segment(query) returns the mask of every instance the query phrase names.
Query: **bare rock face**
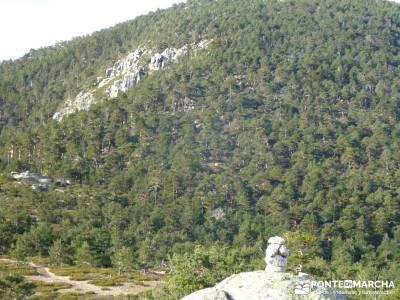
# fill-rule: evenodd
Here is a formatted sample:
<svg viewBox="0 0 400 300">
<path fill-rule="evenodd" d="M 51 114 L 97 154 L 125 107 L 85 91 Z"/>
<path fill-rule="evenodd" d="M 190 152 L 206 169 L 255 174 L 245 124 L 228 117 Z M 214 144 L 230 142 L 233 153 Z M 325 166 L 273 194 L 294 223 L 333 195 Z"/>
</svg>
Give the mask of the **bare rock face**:
<svg viewBox="0 0 400 300">
<path fill-rule="evenodd" d="M 25 171 L 20 173 L 14 172 L 11 173 L 11 177 L 19 182 L 19 183 L 24 182 L 31 184 L 31 188 L 34 189 L 40 189 L 45 190 L 49 188 L 52 182 L 51 178 L 37 173 L 33 173 L 29 171 Z"/>
<path fill-rule="evenodd" d="M 102 94 L 107 98 L 112 99 L 117 97 L 119 92 L 126 92 L 136 86 L 142 78 L 148 74 L 165 69 L 170 64 L 176 62 L 179 58 L 190 50 L 195 51 L 203 49 L 209 45 L 210 41 L 205 40 L 198 43 L 183 46 L 180 48 L 166 48 L 160 53 L 155 53 L 155 51 L 142 47 L 130 52 L 124 57 L 113 63 L 111 67 L 107 68 L 104 73 L 106 77 L 98 77 L 97 80 L 98 83 L 96 87 L 88 91 L 81 91 L 75 98 L 66 100 L 64 104 L 53 116 L 54 120 L 60 121 L 67 115 L 83 110 L 88 110 L 92 104 L 96 102 L 95 95 Z M 192 109 L 193 105 L 185 105 L 184 110 L 188 110 Z"/>
<path fill-rule="evenodd" d="M 69 99 L 65 102 L 63 107 L 57 112 L 53 115 L 53 119 L 59 121 L 61 121 L 64 117 L 64 116 L 77 112 L 77 111 L 88 110 L 90 107 L 95 101 L 94 97 L 92 92 L 81 92 L 73 99 Z"/>
<path fill-rule="evenodd" d="M 106 94 L 111 98 L 116 98 L 119 91 L 125 92 L 130 89 L 134 87 L 141 79 L 145 74 L 144 67 L 142 61 L 143 57 L 147 55 L 149 51 L 143 48 L 137 49 L 131 52 L 125 57 L 115 62 L 112 67 L 108 68 L 105 73 L 105 78 L 100 81 L 98 88 L 109 86 L 106 90 Z"/>
<path fill-rule="evenodd" d="M 118 92 L 120 91 L 125 92 L 134 87 L 141 79 L 143 75 L 144 77 L 144 72 L 141 68 L 135 71 L 131 72 L 130 72 L 124 75 L 123 79 L 115 81 L 108 90 L 108 91 L 110 98 L 115 98 L 118 96 Z"/>
<path fill-rule="evenodd" d="M 305 283 L 312 278 L 308 274 L 302 273 L 295 275 L 284 272 L 286 267 L 289 253 L 284 240 L 280 237 L 271 237 L 268 241 L 265 260 L 267 264 L 266 269 L 262 271 L 245 272 L 233 275 L 220 282 L 213 287 L 201 290 L 184 297 L 180 300 L 204 300 L 208 299 L 219 300 L 289 300 L 295 299 L 312 300 L 346 300 L 346 297 L 335 291 L 327 288 L 311 287 Z"/>
<path fill-rule="evenodd" d="M 150 62 L 148 66 L 150 70 L 157 70 L 164 69 L 167 65 L 168 63 L 176 61 L 181 55 L 187 52 L 188 46 L 186 45 L 181 48 L 177 49 L 173 48 L 166 48 L 161 54 L 159 53 L 154 54 L 151 58 Z"/>
</svg>

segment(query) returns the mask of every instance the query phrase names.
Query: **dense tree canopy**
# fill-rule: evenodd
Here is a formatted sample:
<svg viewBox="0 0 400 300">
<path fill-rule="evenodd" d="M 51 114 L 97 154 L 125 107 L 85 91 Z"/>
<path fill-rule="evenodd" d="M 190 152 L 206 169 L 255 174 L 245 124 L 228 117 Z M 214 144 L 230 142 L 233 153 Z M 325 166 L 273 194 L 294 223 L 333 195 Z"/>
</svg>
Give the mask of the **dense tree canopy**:
<svg viewBox="0 0 400 300">
<path fill-rule="evenodd" d="M 214 247 L 206 253 L 207 259 L 215 258 L 210 268 L 220 267 L 222 276 L 205 272 L 197 284 L 178 274 L 175 278 L 187 291 L 207 285 L 232 271 L 233 263 L 224 268 L 214 252 L 221 248 L 228 253 L 226 257 L 247 262 L 247 269 L 261 266 L 266 240 L 273 234 L 285 235 L 294 248 L 301 249 L 308 245 L 305 255 L 295 255 L 291 266 L 301 262 L 306 271 L 322 278 L 373 278 L 399 280 L 400 206 L 400 7 L 394 3 L 371 0 L 353 0 L 327 1 L 204 0 L 193 1 L 147 15 L 111 28 L 49 48 L 32 51 L 20 60 L 0 63 L 0 168 L 4 175 L 0 187 L 0 252 L 18 256 L 49 255 L 55 263 L 84 263 L 116 267 L 121 272 L 129 271 L 124 261 L 134 268 L 158 265 L 165 261 L 175 263 L 188 276 L 187 269 L 200 264 L 199 247 Z M 181 59 L 166 70 L 146 77 L 132 90 L 111 101 L 100 103 L 87 112 L 79 112 L 58 123 L 50 118 L 65 99 L 92 85 L 111 62 L 139 45 L 148 44 L 161 50 L 168 46 L 177 46 L 203 39 L 213 40 L 207 49 Z M 68 178 L 74 182 L 73 186 L 39 191 L 13 184 L 6 176 L 12 171 L 22 171 L 27 169 L 58 178 Z M 188 99 L 194 102 L 194 110 L 182 109 Z"/>
</svg>

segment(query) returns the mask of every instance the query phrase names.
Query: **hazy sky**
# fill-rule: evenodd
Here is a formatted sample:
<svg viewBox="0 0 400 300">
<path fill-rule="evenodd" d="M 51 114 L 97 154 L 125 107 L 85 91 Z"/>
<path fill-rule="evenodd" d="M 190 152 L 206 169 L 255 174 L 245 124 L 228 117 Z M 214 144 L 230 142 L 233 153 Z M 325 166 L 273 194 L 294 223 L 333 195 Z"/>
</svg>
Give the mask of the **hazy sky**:
<svg viewBox="0 0 400 300">
<path fill-rule="evenodd" d="M 0 60 L 13 59 L 20 57 L 26 53 L 32 48 L 38 48 L 55 44 L 56 42 L 68 40 L 74 37 L 90 33 L 97 30 L 103 29 L 124 21 L 132 19 L 136 16 L 145 14 L 158 8 L 165 8 L 171 6 L 175 3 L 186 2 L 182 0 L 0 0 Z"/>
<path fill-rule="evenodd" d="M 0 60 L 13 59 L 20 57 L 26 53 L 32 48 L 37 48 L 52 45 L 59 41 L 63 41 L 98 30 L 109 27 L 117 23 L 132 19 L 136 16 L 141 15 L 159 8 L 165 8 L 171 6 L 175 3 L 186 2 L 183 0 L 0 0 Z M 400 0 L 392 0 L 396 2 L 400 2 Z"/>
</svg>

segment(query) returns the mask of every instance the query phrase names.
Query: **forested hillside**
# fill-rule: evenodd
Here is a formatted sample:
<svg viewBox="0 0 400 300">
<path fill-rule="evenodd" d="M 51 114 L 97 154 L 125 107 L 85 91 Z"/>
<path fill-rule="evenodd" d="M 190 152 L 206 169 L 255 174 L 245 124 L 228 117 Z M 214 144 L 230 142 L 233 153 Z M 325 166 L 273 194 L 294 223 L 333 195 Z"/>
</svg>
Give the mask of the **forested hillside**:
<svg viewBox="0 0 400 300">
<path fill-rule="evenodd" d="M 62 253 L 56 263 L 76 264 L 83 260 L 95 266 L 115 266 L 122 260 L 135 269 L 166 264 L 173 267 L 172 291 L 164 291 L 163 297 L 174 299 L 184 293 L 209 285 L 233 272 L 261 267 L 266 241 L 273 234 L 285 235 L 294 251 L 289 265 L 303 264 L 305 271 L 319 278 L 400 280 L 399 268 L 400 216 L 400 7 L 394 3 L 377 0 L 304 0 L 288 1 L 242 0 L 191 0 L 184 4 L 150 14 L 99 32 L 45 49 L 33 50 L 21 59 L 0 63 L 0 208 L 0 253 L 22 258 L 29 256 L 48 256 L 56 246 Z M 213 41 L 195 55 L 186 55 L 164 70 L 144 77 L 134 88 L 112 100 L 99 102 L 89 110 L 70 115 L 59 122 L 51 118 L 65 100 L 94 85 L 107 67 L 130 51 L 144 45 L 161 51 L 168 47 L 178 47 L 204 40 Z M 9 174 L 26 170 L 73 181 L 71 186 L 34 190 L 11 180 Z M 190 101 L 191 109 L 183 109 Z"/>
</svg>

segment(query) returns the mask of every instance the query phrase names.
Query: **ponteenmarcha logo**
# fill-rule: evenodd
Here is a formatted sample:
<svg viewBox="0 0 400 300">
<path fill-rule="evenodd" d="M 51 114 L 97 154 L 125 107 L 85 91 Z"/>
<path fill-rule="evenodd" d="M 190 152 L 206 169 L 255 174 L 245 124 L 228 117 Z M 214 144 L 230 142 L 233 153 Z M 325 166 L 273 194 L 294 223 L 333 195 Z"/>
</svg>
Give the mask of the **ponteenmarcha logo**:
<svg viewBox="0 0 400 300">
<path fill-rule="evenodd" d="M 294 293 L 297 295 L 306 295 L 310 293 L 311 291 L 310 285 L 309 281 L 302 281 L 297 285 L 295 287 Z"/>
<path fill-rule="evenodd" d="M 304 295 L 309 294 L 312 290 L 316 288 L 320 288 L 347 289 L 365 289 L 382 290 L 394 289 L 395 285 L 393 281 L 386 280 L 338 280 L 324 281 L 308 280 L 306 281 L 300 281 L 295 287 L 294 293 L 297 295 Z"/>
</svg>

